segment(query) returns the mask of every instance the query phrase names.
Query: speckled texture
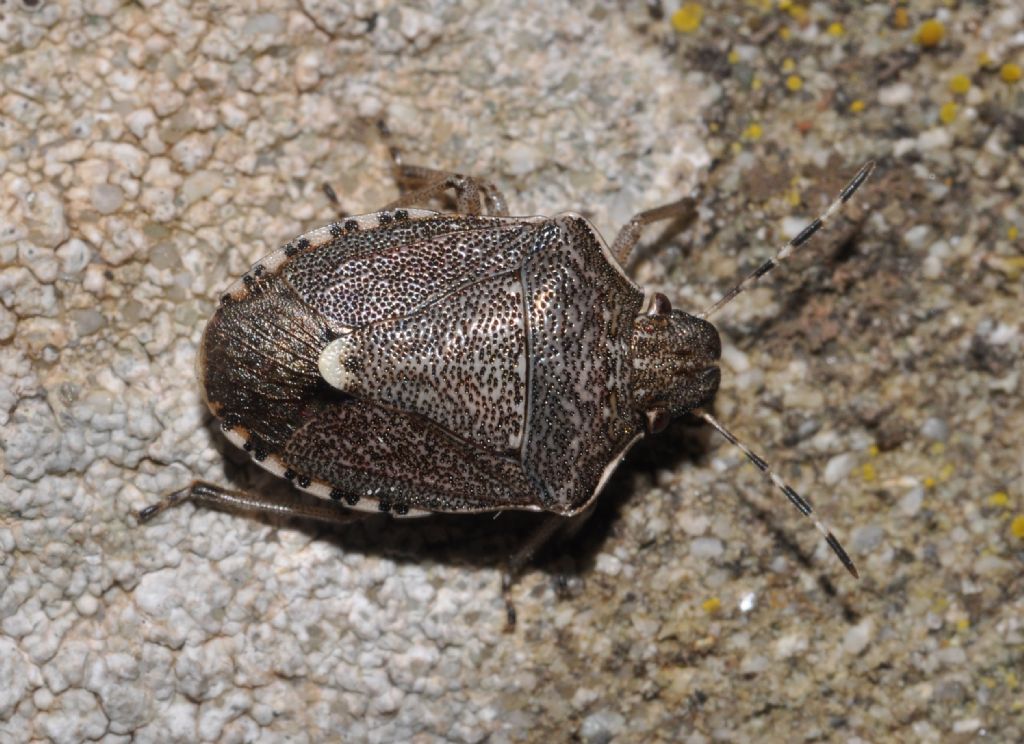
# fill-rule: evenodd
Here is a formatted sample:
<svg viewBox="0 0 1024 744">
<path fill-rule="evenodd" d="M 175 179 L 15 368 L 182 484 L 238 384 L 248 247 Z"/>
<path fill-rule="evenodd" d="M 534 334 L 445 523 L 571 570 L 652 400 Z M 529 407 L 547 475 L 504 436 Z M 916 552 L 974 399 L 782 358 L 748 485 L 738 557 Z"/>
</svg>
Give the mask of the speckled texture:
<svg viewBox="0 0 1024 744">
<path fill-rule="evenodd" d="M 904 17 L 888 3 L 848 4 L 850 15 L 832 15 L 828 4 L 705 3 L 702 17 L 651 14 L 646 3 L 275 2 L 240 4 L 9 1 L 0 5 L 0 722 L 1 740 L 279 741 L 283 740 L 624 741 L 1019 741 L 1024 739 L 1024 409 L 1022 405 L 1022 84 L 1004 64 L 1023 65 L 1020 3 L 915 3 Z M 334 215 L 319 186 L 329 180 L 350 212 L 372 211 L 395 196 L 374 122 L 384 117 L 411 161 L 487 175 L 503 186 L 515 213 L 580 210 L 609 238 L 634 213 L 700 188 L 699 218 L 682 232 L 651 231 L 634 272 L 681 307 L 701 309 L 811 217 L 868 157 L 880 167 L 849 212 L 806 251 L 716 317 L 726 347 L 718 416 L 763 454 L 830 519 L 861 568 L 861 582 L 849 579 L 813 530 L 721 439 L 683 421 L 634 451 L 609 484 L 597 514 L 572 541 L 555 547 L 515 590 L 520 628 L 505 636 L 497 563 L 527 536 L 534 520 L 511 514 L 396 526 L 383 519 L 335 531 L 182 507 L 139 529 L 132 512 L 196 476 L 259 490 L 280 487 L 248 465 L 210 424 L 192 377 L 198 339 L 218 294 L 263 254 Z M 917 28 L 929 17 L 940 20 L 945 36 L 930 48 Z M 955 74 L 969 77 L 966 93 L 949 88 Z"/>
</svg>

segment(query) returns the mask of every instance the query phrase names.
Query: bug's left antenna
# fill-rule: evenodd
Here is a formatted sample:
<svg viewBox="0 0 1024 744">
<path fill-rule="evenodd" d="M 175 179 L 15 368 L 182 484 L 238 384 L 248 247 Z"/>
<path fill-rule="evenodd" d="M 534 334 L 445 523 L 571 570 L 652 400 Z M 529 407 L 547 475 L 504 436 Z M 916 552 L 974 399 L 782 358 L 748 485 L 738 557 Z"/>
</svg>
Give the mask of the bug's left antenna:
<svg viewBox="0 0 1024 744">
<path fill-rule="evenodd" d="M 811 237 L 821 229 L 823 225 L 843 208 L 857 190 L 871 175 L 875 167 L 874 161 L 868 161 L 844 188 L 825 212 L 799 232 L 796 236 L 781 247 L 773 258 L 768 259 L 721 298 L 697 316 L 702 319 L 706 319 L 741 294 L 752 287 L 758 280 L 789 257 L 795 250 L 809 241 Z"/>
<path fill-rule="evenodd" d="M 699 409 L 691 412 L 711 425 L 731 443 L 741 450 L 751 462 L 775 484 L 787 497 L 792 504 L 805 516 L 811 519 L 825 538 L 827 543 L 851 575 L 855 578 L 859 578 L 859 574 L 852 560 L 828 526 L 816 516 L 810 503 L 800 495 L 769 467 L 766 461 L 741 442 L 714 417 L 708 412 Z"/>
</svg>

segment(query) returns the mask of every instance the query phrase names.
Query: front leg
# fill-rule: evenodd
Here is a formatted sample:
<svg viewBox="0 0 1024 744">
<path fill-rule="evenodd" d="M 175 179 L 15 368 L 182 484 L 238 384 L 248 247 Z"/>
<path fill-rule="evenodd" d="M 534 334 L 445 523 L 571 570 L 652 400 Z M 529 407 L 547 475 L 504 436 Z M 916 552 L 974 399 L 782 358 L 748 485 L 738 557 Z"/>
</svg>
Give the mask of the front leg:
<svg viewBox="0 0 1024 744">
<path fill-rule="evenodd" d="M 394 167 L 395 179 L 403 193 L 398 199 L 387 205 L 386 210 L 404 206 L 425 205 L 434 199 L 440 198 L 449 189 L 454 191 L 456 203 L 456 211 L 463 214 L 481 214 L 483 204 L 490 216 L 508 216 L 508 209 L 504 197 L 494 184 L 484 179 L 412 165 L 405 165 L 397 158 Z"/>
</svg>

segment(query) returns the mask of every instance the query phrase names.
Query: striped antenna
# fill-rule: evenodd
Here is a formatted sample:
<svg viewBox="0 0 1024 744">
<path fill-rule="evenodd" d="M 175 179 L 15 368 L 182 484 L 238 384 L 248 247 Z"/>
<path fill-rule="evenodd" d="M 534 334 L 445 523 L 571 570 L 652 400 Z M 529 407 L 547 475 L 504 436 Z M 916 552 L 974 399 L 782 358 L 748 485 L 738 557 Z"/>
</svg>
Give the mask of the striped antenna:
<svg viewBox="0 0 1024 744">
<path fill-rule="evenodd" d="M 824 213 L 808 225 L 795 237 L 781 247 L 773 258 L 768 259 L 716 302 L 697 316 L 702 319 L 706 319 L 731 301 L 736 297 L 750 288 L 762 277 L 785 260 L 797 249 L 810 240 L 812 236 L 820 230 L 824 224 L 841 210 L 861 185 L 869 178 L 875 167 L 874 161 L 869 161 L 864 165 L 853 179 L 848 183 L 835 200 Z"/>
<path fill-rule="evenodd" d="M 827 543 L 851 575 L 855 578 L 859 578 L 859 574 L 853 562 L 830 528 L 816 516 L 810 503 L 800 495 L 769 467 L 766 461 L 741 442 L 716 419 L 706 411 L 698 409 L 691 412 L 711 425 L 732 444 L 742 451 L 751 462 L 775 484 L 787 497 L 792 504 L 805 516 L 811 519 L 825 538 Z"/>
</svg>

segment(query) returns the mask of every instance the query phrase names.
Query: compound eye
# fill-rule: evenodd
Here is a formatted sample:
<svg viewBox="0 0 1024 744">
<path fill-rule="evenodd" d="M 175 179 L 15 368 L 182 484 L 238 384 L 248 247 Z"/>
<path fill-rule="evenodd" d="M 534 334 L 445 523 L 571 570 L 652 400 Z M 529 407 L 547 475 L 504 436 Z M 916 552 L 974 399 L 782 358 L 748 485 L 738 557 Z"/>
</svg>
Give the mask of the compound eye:
<svg viewBox="0 0 1024 744">
<path fill-rule="evenodd" d="M 654 316 L 664 316 L 670 314 L 672 310 L 671 304 L 668 298 L 663 294 L 659 292 L 654 294 L 653 301 L 649 311 L 649 315 Z"/>
<path fill-rule="evenodd" d="M 648 433 L 653 434 L 659 433 L 665 429 L 671 421 L 671 417 L 668 411 L 662 408 L 654 408 L 646 412 L 646 424 Z"/>
</svg>

